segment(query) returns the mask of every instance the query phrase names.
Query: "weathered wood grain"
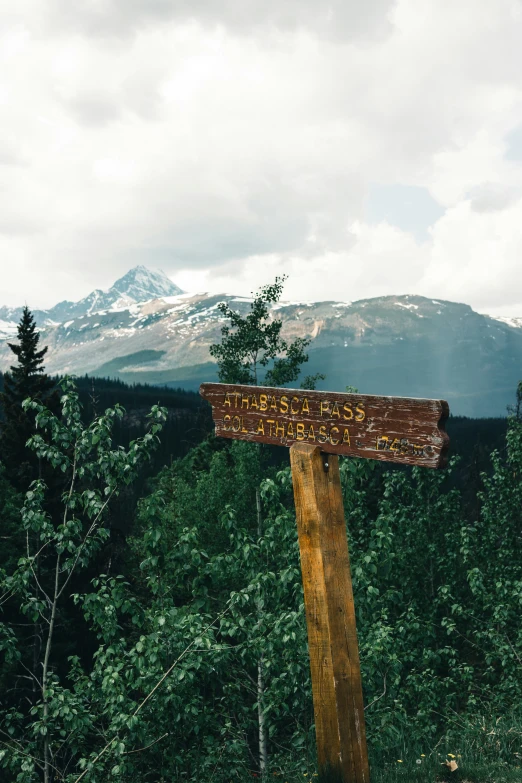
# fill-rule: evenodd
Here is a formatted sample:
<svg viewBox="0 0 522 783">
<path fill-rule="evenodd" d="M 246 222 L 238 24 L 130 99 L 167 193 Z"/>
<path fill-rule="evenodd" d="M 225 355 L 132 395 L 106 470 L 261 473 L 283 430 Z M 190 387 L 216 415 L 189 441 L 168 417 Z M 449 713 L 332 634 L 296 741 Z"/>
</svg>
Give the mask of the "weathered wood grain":
<svg viewBox="0 0 522 783">
<path fill-rule="evenodd" d="M 319 446 L 296 444 L 290 450 L 307 624 L 319 769 L 323 772 L 327 770 L 342 783 L 369 783 L 369 770 L 366 744 L 363 700 L 347 539 L 337 456 L 329 456 L 327 470 Z"/>
<path fill-rule="evenodd" d="M 200 386 L 200 394 L 211 404 L 217 436 L 267 443 L 289 447 L 296 442 L 317 445 L 325 452 L 434 468 L 443 468 L 447 463 L 449 440 L 444 428 L 449 412 L 448 402 L 441 400 L 381 396 L 209 383 Z"/>
</svg>

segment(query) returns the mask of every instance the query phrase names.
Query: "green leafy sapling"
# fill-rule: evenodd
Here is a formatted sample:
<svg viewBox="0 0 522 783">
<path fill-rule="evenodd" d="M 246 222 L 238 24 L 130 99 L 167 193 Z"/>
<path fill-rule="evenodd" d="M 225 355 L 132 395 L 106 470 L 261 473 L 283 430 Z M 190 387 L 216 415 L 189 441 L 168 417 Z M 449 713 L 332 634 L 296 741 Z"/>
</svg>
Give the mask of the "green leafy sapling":
<svg viewBox="0 0 522 783">
<path fill-rule="evenodd" d="M 276 277 L 274 283 L 264 286 L 255 294 L 250 306 L 250 312 L 245 316 L 234 310 L 224 301 L 217 306 L 229 323 L 221 328 L 221 343 L 210 346 L 210 353 L 218 362 L 218 378 L 226 383 L 255 385 L 261 381 L 268 386 L 282 386 L 298 379 L 303 364 L 309 360 L 305 349 L 311 343 L 309 338 L 298 338 L 289 344 L 282 336 L 283 321 L 273 315 L 273 305 L 277 304 L 281 297 L 286 276 Z M 257 701 L 258 723 L 258 755 L 259 773 L 262 780 L 267 778 L 269 764 L 268 747 L 269 725 L 266 713 L 270 677 L 268 665 L 270 660 L 261 649 L 257 651 L 256 672 L 252 676 L 246 665 L 242 674 L 254 684 Z M 243 567 L 249 580 L 255 579 L 252 574 L 263 574 L 263 561 L 259 557 L 267 534 L 263 522 L 263 505 L 259 485 L 255 489 L 257 525 L 255 531 L 250 531 L 240 523 L 236 524 L 235 536 L 236 540 L 241 531 L 245 538 L 245 549 L 257 555 L 249 559 L 250 569 Z M 255 612 L 257 633 L 266 623 L 266 585 L 258 575 L 256 589 Z M 314 389 L 318 381 L 326 377 L 319 373 L 306 376 L 301 384 L 302 388 Z M 248 492 L 255 477 L 246 475 L 243 491 Z M 249 444 L 245 447 L 250 451 L 254 463 L 257 444 Z"/>
<path fill-rule="evenodd" d="M 218 362 L 218 376 L 221 382 L 228 383 L 256 384 L 261 380 L 260 373 L 265 370 L 263 381 L 268 386 L 279 386 L 298 379 L 302 364 L 309 360 L 305 350 L 311 340 L 306 338 L 298 338 L 290 344 L 280 336 L 283 324 L 281 319 L 274 318 L 271 312 L 272 306 L 280 300 L 286 276 L 276 277 L 274 283 L 264 286 L 255 295 L 250 305 L 250 312 L 245 316 L 234 310 L 224 301 L 217 306 L 223 316 L 230 322 L 221 328 L 221 344 L 215 344 L 210 347 L 210 353 Z M 319 376 L 309 376 L 310 382 L 315 382 Z"/>
</svg>

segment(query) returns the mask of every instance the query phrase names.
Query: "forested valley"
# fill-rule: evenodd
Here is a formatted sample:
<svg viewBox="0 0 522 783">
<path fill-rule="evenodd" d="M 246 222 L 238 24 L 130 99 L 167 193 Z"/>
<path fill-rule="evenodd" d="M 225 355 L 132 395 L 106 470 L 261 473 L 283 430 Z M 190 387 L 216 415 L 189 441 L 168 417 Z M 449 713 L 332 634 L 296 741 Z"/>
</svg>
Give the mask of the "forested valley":
<svg viewBox="0 0 522 783">
<path fill-rule="evenodd" d="M 27 308 L 20 323 L 11 371 L 3 377 L 0 401 L 0 779 L 6 783 L 103 783 L 107 781 L 165 783 L 177 781 L 317 780 L 313 708 L 292 482 L 287 449 L 215 438 L 208 406 L 196 394 L 93 378 L 49 378 L 45 373 L 45 349 Z M 451 461 L 446 471 L 391 466 L 369 460 L 341 458 L 340 467 L 354 591 L 372 781 L 465 779 L 522 780 L 522 384 L 518 385 L 507 419 L 477 420 L 449 417 Z M 286 344 L 267 316 L 269 303 L 281 296 L 282 280 L 259 292 L 246 319 L 222 305 L 229 323 L 212 352 L 224 383 L 255 383 L 260 372 L 267 386 L 295 383 L 306 360 L 306 340 Z M 314 388 L 316 377 L 304 378 L 301 388 Z"/>
</svg>

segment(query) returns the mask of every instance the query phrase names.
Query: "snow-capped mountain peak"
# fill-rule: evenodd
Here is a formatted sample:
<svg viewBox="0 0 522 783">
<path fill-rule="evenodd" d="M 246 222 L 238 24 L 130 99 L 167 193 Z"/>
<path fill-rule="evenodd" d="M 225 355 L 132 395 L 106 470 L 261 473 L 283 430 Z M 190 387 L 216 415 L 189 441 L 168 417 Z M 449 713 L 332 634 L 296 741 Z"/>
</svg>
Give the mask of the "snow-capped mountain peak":
<svg viewBox="0 0 522 783">
<path fill-rule="evenodd" d="M 137 303 L 166 296 L 176 296 L 184 292 L 176 285 L 161 271 L 153 271 L 142 265 L 138 265 L 132 269 L 116 281 L 113 285 L 105 294 L 111 296 L 117 295 L 126 297 Z"/>
</svg>

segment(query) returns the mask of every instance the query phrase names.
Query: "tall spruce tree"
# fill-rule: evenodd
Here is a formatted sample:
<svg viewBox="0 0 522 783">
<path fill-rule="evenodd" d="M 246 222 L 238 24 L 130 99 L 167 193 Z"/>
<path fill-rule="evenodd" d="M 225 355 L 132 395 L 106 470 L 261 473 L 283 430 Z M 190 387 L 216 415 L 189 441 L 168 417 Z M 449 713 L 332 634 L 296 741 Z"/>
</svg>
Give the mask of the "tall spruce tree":
<svg viewBox="0 0 522 783">
<path fill-rule="evenodd" d="M 38 349 L 40 337 L 34 318 L 29 308 L 25 305 L 17 331 L 18 344 L 7 343 L 17 358 L 17 364 L 10 367 L 10 372 L 4 373 L 4 390 L 0 395 L 0 403 L 3 407 L 4 419 L 0 426 L 0 460 L 4 463 L 7 476 L 17 489 L 26 490 L 32 480 L 38 477 L 38 461 L 34 454 L 25 444 L 35 431 L 34 416 L 30 411 L 24 411 L 22 407 L 23 400 L 29 397 L 40 402 L 49 404 L 52 390 L 55 384 L 44 372 L 44 358 L 48 348 Z"/>
</svg>

